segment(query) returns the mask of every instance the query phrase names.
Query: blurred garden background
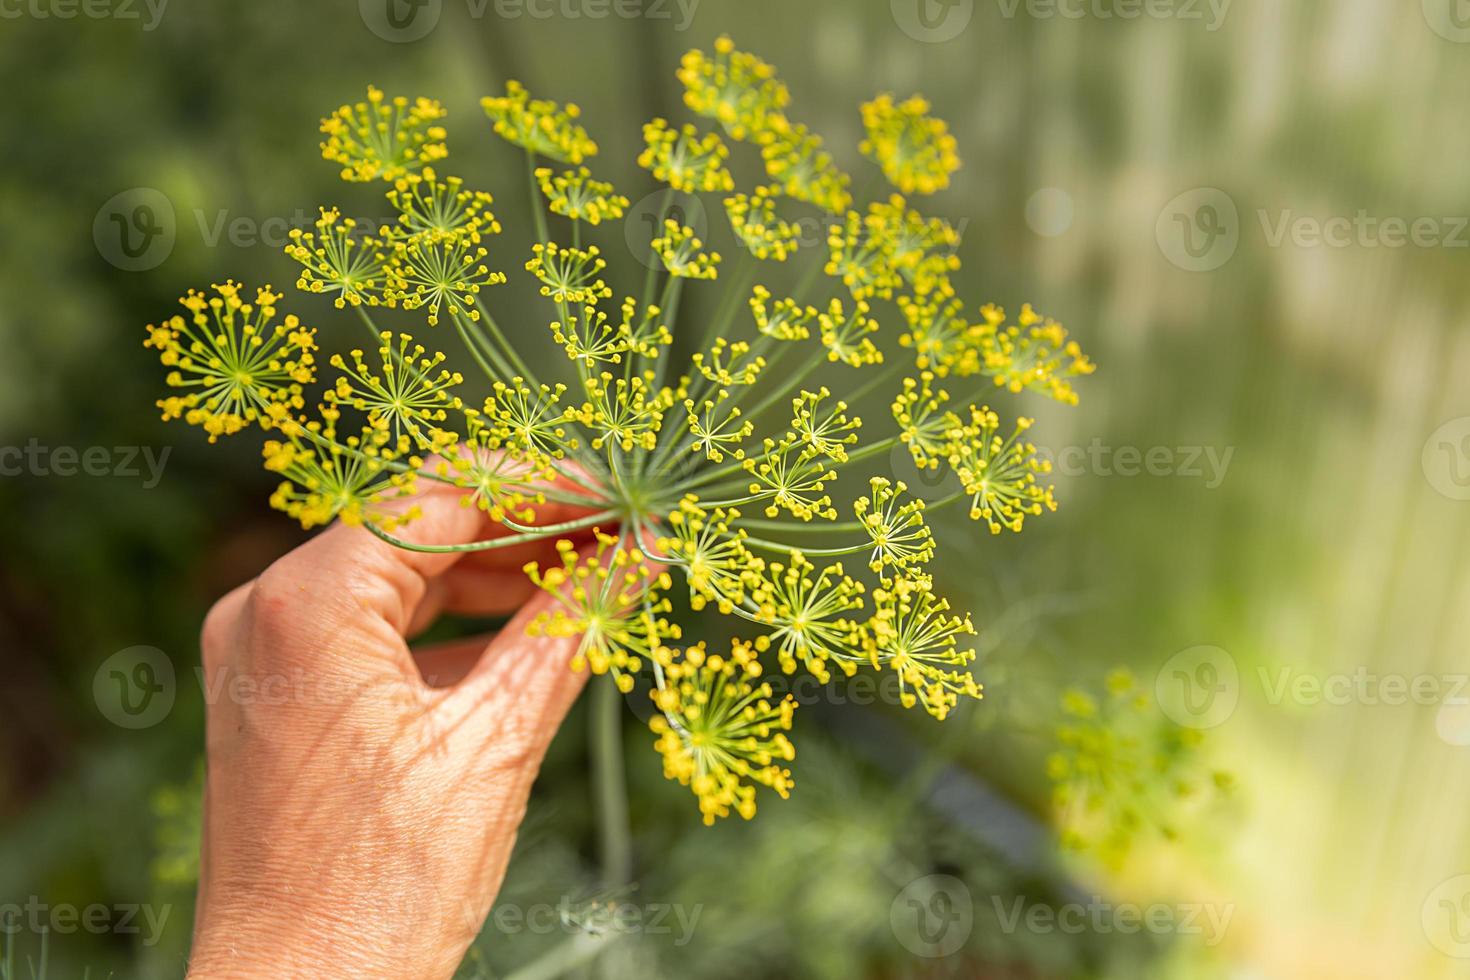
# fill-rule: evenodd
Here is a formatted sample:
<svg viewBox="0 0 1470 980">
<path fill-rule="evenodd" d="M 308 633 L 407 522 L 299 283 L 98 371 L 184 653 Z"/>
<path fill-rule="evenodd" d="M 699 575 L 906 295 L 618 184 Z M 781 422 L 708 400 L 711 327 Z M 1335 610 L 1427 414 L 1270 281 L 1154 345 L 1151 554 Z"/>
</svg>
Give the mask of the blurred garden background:
<svg viewBox="0 0 1470 980">
<path fill-rule="evenodd" d="M 596 170 L 636 201 L 655 186 L 634 164 L 646 118 L 684 118 L 674 71 L 681 53 L 725 33 L 779 67 L 798 117 L 823 134 L 842 167 L 862 174 L 858 104 L 881 91 L 925 93 L 958 138 L 964 169 L 923 207 L 961 228 L 966 302 L 1036 307 L 1064 322 L 1099 366 L 1075 407 L 1036 405 L 1035 439 L 1056 459 L 1060 511 L 998 538 L 954 512 L 936 515 L 942 590 L 975 612 L 985 699 L 942 724 L 841 687 L 810 696 L 791 802 L 764 804 L 757 820 L 703 828 L 685 791 L 664 781 L 636 711 L 625 726 L 638 880 L 634 891 L 599 892 L 582 708 L 548 758 L 501 905 L 558 908 L 555 929 L 531 930 L 514 914 L 493 919 L 464 972 L 479 977 L 1449 978 L 1470 976 L 1470 684 L 1470 183 L 1463 93 L 1470 89 L 1470 11 L 1461 0 L 1030 0 L 547 0 L 153 1 L 0 0 L 0 447 L 20 447 L 0 481 L 0 900 L 17 978 L 46 955 L 50 977 L 180 977 L 188 950 L 204 700 L 196 674 L 199 623 L 212 601 L 303 538 L 266 500 L 273 485 L 254 439 L 207 446 L 201 432 L 158 420 L 161 375 L 142 328 L 174 313 L 179 294 L 227 278 L 275 285 L 328 342 L 357 343 L 356 330 L 319 298 L 294 294 L 285 230 L 309 225 L 322 203 L 381 218 L 376 188 L 344 186 L 318 152 L 318 119 L 367 88 L 440 98 L 449 110 L 451 170 L 495 194 L 512 277 L 529 233 L 521 158 L 494 138 L 477 101 L 515 77 L 540 96 L 577 102 L 602 150 Z M 139 646 L 160 650 L 175 675 L 148 718 L 121 711 L 108 663 Z M 536 337 L 526 355 L 549 357 L 543 312 L 527 289 L 495 295 L 498 319 Z M 665 928 L 622 929 L 600 917 L 608 904 L 670 910 Z M 66 447 L 98 461 L 97 475 L 60 475 Z M 96 929 L 51 913 L 99 906 Z M 898 453 L 892 476 L 923 485 Z"/>
</svg>

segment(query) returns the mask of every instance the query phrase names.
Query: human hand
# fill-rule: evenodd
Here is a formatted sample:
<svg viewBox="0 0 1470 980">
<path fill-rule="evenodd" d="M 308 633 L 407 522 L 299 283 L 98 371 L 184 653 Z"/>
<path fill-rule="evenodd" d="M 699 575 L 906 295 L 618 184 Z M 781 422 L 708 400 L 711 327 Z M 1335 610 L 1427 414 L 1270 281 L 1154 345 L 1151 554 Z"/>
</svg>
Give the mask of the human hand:
<svg viewBox="0 0 1470 980">
<path fill-rule="evenodd" d="M 396 549 L 362 529 L 337 524 L 216 604 L 202 630 L 206 690 L 254 693 L 212 698 L 207 717 L 208 766 L 198 909 L 189 977 L 201 980 L 246 977 L 450 978 L 479 930 L 499 888 L 530 790 L 550 740 L 586 679 L 568 667 L 577 639 L 526 637 L 525 626 L 554 600 L 533 588 L 521 570 L 525 562 L 556 560 L 553 539 L 471 554 L 427 554 Z M 458 492 L 440 487 L 414 498 L 424 513 L 402 535 L 416 544 L 456 544 L 509 533 L 477 509 L 461 506 Z M 411 652 L 407 642 L 443 613 L 495 615 L 514 612 L 513 620 L 497 635 Z M 537 509 L 542 525 L 580 515 L 550 504 Z"/>
</svg>

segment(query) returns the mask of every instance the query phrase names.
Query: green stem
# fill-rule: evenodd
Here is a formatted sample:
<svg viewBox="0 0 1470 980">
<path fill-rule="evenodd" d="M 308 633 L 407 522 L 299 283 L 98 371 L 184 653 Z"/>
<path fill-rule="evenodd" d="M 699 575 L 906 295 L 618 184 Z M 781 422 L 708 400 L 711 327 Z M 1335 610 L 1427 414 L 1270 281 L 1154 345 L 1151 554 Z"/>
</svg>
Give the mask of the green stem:
<svg viewBox="0 0 1470 980">
<path fill-rule="evenodd" d="M 481 348 L 461 321 L 459 313 L 453 313 L 451 317 L 463 344 L 471 354 L 486 376 L 488 380 L 494 381 L 509 377 L 511 372 L 507 370 L 506 366 L 492 350 L 486 349 L 482 353 Z M 497 362 L 493 368 L 486 359 L 487 354 Z"/>
<path fill-rule="evenodd" d="M 800 547 L 748 536 L 742 539 L 744 543 L 779 553 L 785 553 L 795 550 L 799 550 L 806 556 L 837 556 L 853 554 L 873 549 L 872 541 L 866 541 L 850 547 L 816 549 L 804 546 Z"/>
<path fill-rule="evenodd" d="M 510 343 L 496 321 L 476 295 L 475 300 L 476 306 L 489 328 L 492 335 L 508 357 L 524 380 L 533 386 L 539 387 L 539 381 Z"/>
<path fill-rule="evenodd" d="M 536 163 L 536 156 L 532 150 L 527 149 L 526 153 L 528 182 L 534 220 L 539 242 L 544 245 L 548 244 L 550 240 L 546 217 L 543 209 L 541 192 L 535 175 Z"/>
<path fill-rule="evenodd" d="M 594 679 L 590 723 L 590 751 L 594 762 L 593 779 L 596 795 L 601 857 L 605 887 L 617 887 L 631 882 L 633 870 L 632 844 L 629 823 L 621 728 L 622 696 L 611 675 Z"/>
<path fill-rule="evenodd" d="M 595 958 L 611 943 L 619 939 L 616 933 L 603 936 L 595 936 L 588 933 L 578 933 L 526 965 L 505 976 L 505 980 L 555 980 L 568 976 L 579 967 Z"/>
<path fill-rule="evenodd" d="M 524 533 L 483 541 L 449 545 L 424 545 L 405 541 L 385 531 L 370 521 L 364 522 L 364 526 L 377 537 L 396 547 L 415 552 L 437 554 L 475 552 L 497 549 L 539 540 L 559 534 L 589 527 L 617 516 L 611 510 L 585 518 L 537 528 L 535 533 Z"/>
</svg>

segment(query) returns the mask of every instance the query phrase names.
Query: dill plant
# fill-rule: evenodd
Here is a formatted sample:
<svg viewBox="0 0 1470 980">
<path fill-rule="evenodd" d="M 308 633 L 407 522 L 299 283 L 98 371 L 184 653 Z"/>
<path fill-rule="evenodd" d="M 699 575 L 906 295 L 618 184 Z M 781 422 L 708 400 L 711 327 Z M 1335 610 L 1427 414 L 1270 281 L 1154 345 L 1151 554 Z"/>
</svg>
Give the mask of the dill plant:
<svg viewBox="0 0 1470 980">
<path fill-rule="evenodd" d="M 921 97 L 880 96 L 862 107 L 862 151 L 893 191 L 863 205 L 820 137 L 789 116 L 790 93 L 769 64 L 720 37 L 711 51 L 690 50 L 678 71 L 686 106 L 702 123 L 647 122 L 638 164 L 667 189 L 641 296 L 618 298 L 603 276 L 610 259 L 586 239 L 598 224 L 624 218 L 630 201 L 586 166 L 599 152 L 575 105 L 535 98 L 516 81 L 481 103 L 498 136 L 523 150 L 537 244 L 518 261 L 496 253 L 493 196 L 441 171 L 447 157 L 444 107 L 430 99 L 391 98 L 376 89 L 322 121 L 322 153 L 349 183 L 382 182 L 397 220 L 370 230 L 325 207 L 313 229 L 294 232 L 286 253 L 299 264 L 298 288 L 327 296 L 367 329 L 371 345 L 329 359 L 319 396 L 315 332 L 279 308 L 282 294 L 229 281 L 183 297 L 184 312 L 148 329 L 168 376 L 162 416 L 202 426 L 211 441 L 254 427 L 265 431 L 264 465 L 283 479 L 270 502 L 309 528 L 335 520 L 361 526 L 397 548 L 469 553 L 555 538 L 561 562 L 525 571 L 558 602 L 532 631 L 580 638 L 574 667 L 610 675 L 623 693 L 647 676 L 656 708 L 651 725 L 667 776 L 692 788 L 705 821 L 755 814 L 757 785 L 788 795 L 795 701 L 777 696 L 765 673 L 807 671 L 823 681 L 862 670 L 895 671 L 905 702 L 943 719 L 961 699 L 983 694 L 969 669 L 971 619 L 936 594 L 927 567 L 937 549 L 925 515 L 956 503 L 997 535 L 1056 506 L 1024 417 L 1007 423 L 982 400 L 989 391 L 1028 392 L 1075 404 L 1073 380 L 1093 367 L 1061 325 L 1025 307 L 1013 323 L 994 305 L 970 315 L 954 290 L 959 234 L 944 220 L 919 213 L 907 198 L 944 189 L 959 164 L 954 138 Z M 679 315 L 686 290 L 721 290 L 723 259 L 668 207 L 675 193 L 718 196 L 748 264 L 806 264 L 790 296 L 757 284 L 727 286 L 720 313 L 702 323 Z M 411 496 L 423 480 L 453 485 L 501 526 L 489 539 L 459 545 L 416 545 L 399 532 L 416 517 Z M 872 468 L 902 444 L 919 468 L 952 470 L 963 489 L 929 504 Z M 499 322 L 494 295 L 510 268 L 548 303 L 549 327 Z M 426 321 L 431 333 L 453 333 L 485 378 L 479 387 L 445 365 L 446 355 L 385 324 L 389 316 Z M 720 648 L 681 642 L 675 590 L 694 608 L 728 616 L 733 638 Z M 569 381 L 541 380 L 520 353 L 548 340 L 570 361 Z M 851 404 L 877 390 L 891 395 L 891 417 L 867 425 Z M 732 142 L 766 181 L 738 191 L 731 167 Z M 827 364 L 854 376 L 847 400 L 811 379 Z M 803 242 L 798 220 L 817 214 L 829 230 L 826 243 Z M 854 498 L 834 499 L 839 476 L 867 484 Z M 674 336 L 689 331 L 691 357 L 673 364 Z M 581 516 L 552 523 L 537 520 L 548 503 Z"/>
</svg>

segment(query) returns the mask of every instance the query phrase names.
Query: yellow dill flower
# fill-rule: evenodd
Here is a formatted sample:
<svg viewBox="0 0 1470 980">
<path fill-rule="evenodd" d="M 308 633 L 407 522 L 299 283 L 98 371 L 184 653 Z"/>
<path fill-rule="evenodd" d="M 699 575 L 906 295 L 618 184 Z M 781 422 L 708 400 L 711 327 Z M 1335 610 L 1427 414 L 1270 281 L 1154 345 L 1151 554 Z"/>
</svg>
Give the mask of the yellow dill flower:
<svg viewBox="0 0 1470 980">
<path fill-rule="evenodd" d="M 707 654 L 702 644 L 679 652 L 661 648 L 655 656 L 666 683 L 651 693 L 660 713 L 649 722 L 657 738 L 656 747 L 664 759 L 665 776 L 693 789 L 706 826 L 734 811 L 747 820 L 756 815 L 755 785 L 767 786 L 785 799 L 792 788 L 791 773 L 779 763 L 794 760 L 795 750 L 785 733 L 790 730 L 797 703 L 789 694 L 776 704 L 769 684 L 756 682 L 763 672 L 751 646 L 734 640 L 728 657 Z"/>
<path fill-rule="evenodd" d="M 543 384 L 533 386 L 517 375 L 509 383 L 497 381 L 492 386 L 492 394 L 484 403 L 484 413 L 502 443 L 510 450 L 533 460 L 561 459 L 567 450 L 578 448 L 577 440 L 569 437 L 566 421 L 566 411 L 559 403 L 567 387 L 559 383 L 553 387 Z"/>
<path fill-rule="evenodd" d="M 589 369 L 595 363 L 620 363 L 629 346 L 624 330 L 617 324 L 610 322 L 607 314 L 590 305 L 584 305 L 580 315 L 574 310 L 568 310 L 566 321 L 555 321 L 549 324 L 554 337 L 565 350 L 569 359 L 580 362 Z"/>
<path fill-rule="evenodd" d="M 475 415 L 469 415 L 468 433 L 450 455 L 437 461 L 433 473 L 440 478 L 470 492 L 460 499 L 462 506 L 479 508 L 498 523 L 507 519 L 530 524 L 535 518 L 535 506 L 546 502 L 545 493 L 539 488 L 555 476 L 550 466 L 504 450 L 502 441 L 493 424 Z"/>
<path fill-rule="evenodd" d="M 960 376 L 972 375 L 980 370 L 979 328 L 962 316 L 963 302 L 957 299 L 943 301 L 936 298 L 899 297 L 897 303 L 910 329 L 898 339 L 901 345 L 914 349 L 916 367 L 944 378 L 952 372 Z"/>
<path fill-rule="evenodd" d="M 672 220 L 666 220 L 664 236 L 652 240 L 652 248 L 660 257 L 666 270 L 673 276 L 681 278 L 714 280 L 717 276 L 717 267 L 722 259 L 718 252 L 703 252 L 703 243 L 688 226 L 682 225 Z"/>
<path fill-rule="evenodd" d="M 558 303 L 593 304 L 612 295 L 612 290 L 599 276 L 607 264 L 596 245 L 583 249 L 562 247 L 553 242 L 533 245 L 534 256 L 524 267 L 542 282 L 540 293 Z"/>
<path fill-rule="evenodd" d="M 409 335 L 400 333 L 395 347 L 391 331 L 380 334 L 383 342 L 378 350 L 379 362 L 375 367 L 368 364 L 362 350 L 349 351 L 350 362 L 340 354 L 332 355 L 331 365 L 344 372 L 323 396 L 329 404 L 351 407 L 367 414 L 370 425 L 385 428 L 395 439 L 406 435 L 421 449 L 434 452 L 458 438 L 449 433 L 447 438 L 438 425 L 447 419 L 449 410 L 459 410 L 463 403 L 452 390 L 463 382 L 462 375 L 442 367 L 446 357 L 441 351 L 430 354 Z"/>
<path fill-rule="evenodd" d="M 662 312 L 659 307 L 651 305 L 644 307 L 640 312 L 637 301 L 631 297 L 626 297 L 622 307 L 622 320 L 619 329 L 629 351 L 644 357 L 658 357 L 662 348 L 672 344 L 673 336 L 668 327 L 662 320 Z"/>
<path fill-rule="evenodd" d="M 1032 419 L 1019 418 L 1013 433 L 1006 439 L 998 434 L 1000 422 L 997 414 L 986 407 L 971 407 L 971 422 L 952 434 L 949 455 L 950 464 L 972 498 L 970 516 L 985 521 L 995 535 L 1005 528 L 1019 533 L 1027 515 L 1039 515 L 1045 510 L 1056 510 L 1052 486 L 1040 486 L 1036 477 L 1050 473 L 1051 463 L 1037 456 L 1035 446 L 1022 437 L 1032 424 Z"/>
<path fill-rule="evenodd" d="M 690 591 L 690 606 L 697 611 L 713 602 L 722 614 L 730 614 L 736 606 L 744 603 L 747 592 L 759 584 L 764 562 L 745 547 L 746 531 L 730 526 L 740 518 L 739 510 L 718 508 L 706 512 L 692 497 L 686 496 L 667 519 L 671 535 L 658 541 L 658 547 L 680 560 Z"/>
<path fill-rule="evenodd" d="M 934 469 L 950 454 L 951 434 L 961 428 L 961 419 L 943 407 L 949 400 L 948 392 L 933 389 L 934 373 L 924 370 L 917 379 L 907 377 L 903 381 L 903 390 L 892 405 L 893 415 L 899 427 L 899 440 L 908 447 L 916 466 L 925 469 Z"/>
<path fill-rule="evenodd" d="M 381 243 L 370 237 L 354 237 L 356 222 L 351 219 L 343 219 L 337 208 L 323 209 L 315 224 L 316 232 L 292 228 L 285 253 L 302 265 L 296 288 L 312 293 L 335 294 L 335 307 L 388 304 L 395 305 L 396 301 L 388 293 L 388 255 Z"/>
<path fill-rule="evenodd" d="M 580 107 L 569 102 L 564 108 L 551 100 L 532 99 L 526 89 L 518 81 L 512 80 L 506 83 L 506 95 L 501 97 L 486 97 L 481 100 L 481 106 L 493 123 L 494 132 L 504 139 L 533 153 L 566 163 L 579 164 L 598 153 L 597 145 L 576 121 L 580 116 Z"/>
<path fill-rule="evenodd" d="M 956 251 L 960 244 L 960 235 L 944 218 L 926 217 L 909 207 L 902 195 L 892 194 L 887 202 L 874 202 L 869 207 L 869 216 L 882 231 L 889 263 L 910 281 L 937 282 L 961 266 Z"/>
<path fill-rule="evenodd" d="M 911 708 L 916 702 L 937 719 L 943 720 L 962 696 L 980 699 L 984 691 L 966 668 L 975 658 L 974 650 L 957 650 L 957 637 L 976 632 L 969 618 L 950 615 L 948 601 L 934 595 L 930 577 L 919 573 L 909 572 L 885 582 L 873 592 L 874 613 L 868 624 L 872 655 L 878 666 L 891 668 L 899 675 L 901 704 Z"/>
<path fill-rule="evenodd" d="M 1038 315 L 1028 303 L 1023 308 L 1016 325 L 1005 326 L 1005 310 L 989 304 L 980 311 L 983 319 L 978 344 L 982 372 L 1013 393 L 1027 389 L 1038 391 L 1066 404 L 1077 404 L 1078 397 L 1069 379 L 1094 373 L 1095 366 L 1058 321 Z"/>
<path fill-rule="evenodd" d="M 244 300 L 241 286 L 232 280 L 214 286 L 214 297 L 190 289 L 180 301 L 189 315 L 177 315 L 156 326 L 150 324 L 145 345 L 158 349 L 168 387 L 185 391 L 157 401 L 164 420 L 180 418 L 207 431 L 211 442 L 257 423 L 268 429 L 280 424 L 291 411 L 303 407 L 302 386 L 314 380 L 315 331 L 302 326 L 294 314 L 275 324 L 277 295 L 268 286 L 257 290 L 253 304 Z"/>
<path fill-rule="evenodd" d="M 805 125 L 789 123 L 783 119 L 769 131 L 762 147 L 762 154 L 768 176 L 777 181 L 784 195 L 811 204 L 831 214 L 842 214 L 851 203 L 850 177 L 836 166 L 830 153 L 822 149 L 823 141 L 819 136 L 810 132 Z"/>
<path fill-rule="evenodd" d="M 499 234 L 502 229 L 490 208 L 494 197 L 487 192 L 467 190 L 461 178 L 450 176 L 440 178 L 431 166 L 419 173 L 399 177 L 385 196 L 398 213 L 397 222 L 384 228 L 384 233 L 390 240 L 399 241 L 416 237 L 445 238 L 464 236 L 476 244 L 484 234 Z"/>
<path fill-rule="evenodd" d="M 874 572 L 880 572 L 886 568 L 901 569 L 926 563 L 934 556 L 935 544 L 931 531 L 923 521 L 924 501 L 918 498 L 899 504 L 899 497 L 908 489 L 902 481 L 894 483 L 883 477 L 871 477 L 869 496 L 854 501 L 854 511 L 873 544 L 869 565 Z"/>
<path fill-rule="evenodd" d="M 709 352 L 697 352 L 690 356 L 695 369 L 707 380 L 723 388 L 734 386 L 748 386 L 755 383 L 766 363 L 765 358 L 758 355 L 752 355 L 751 345 L 744 341 L 730 342 L 722 338 L 716 340 Z"/>
<path fill-rule="evenodd" d="M 798 446 L 790 437 L 777 441 L 766 437 L 761 455 L 745 459 L 741 465 L 756 479 L 748 486 L 750 494 L 769 498 L 765 511 L 766 517 L 775 518 L 783 508 L 799 520 L 809 521 L 815 518 L 834 519 L 836 514 L 829 496 L 823 492 L 827 483 L 836 479 L 836 473 L 815 450 Z"/>
<path fill-rule="evenodd" d="M 809 324 L 818 317 L 818 312 L 814 307 L 801 305 L 787 297 L 770 304 L 772 294 L 764 286 L 756 285 L 749 303 L 760 333 L 775 340 L 786 341 L 804 340 L 810 336 Z"/>
<path fill-rule="evenodd" d="M 884 357 L 869 336 L 877 332 L 879 326 L 868 314 L 870 306 L 863 300 L 856 301 L 850 314 L 839 299 L 833 297 L 826 312 L 819 314 L 818 319 L 822 344 L 827 348 L 829 360 L 846 364 L 853 367 L 882 363 Z"/>
<path fill-rule="evenodd" d="M 900 272 L 894 262 L 894 246 L 890 237 L 887 216 L 869 211 L 868 216 L 849 211 L 843 223 L 835 223 L 829 228 L 828 241 L 830 257 L 825 269 L 827 274 L 840 278 L 854 299 L 860 300 L 873 297 L 891 298 L 894 290 L 902 284 Z"/>
<path fill-rule="evenodd" d="M 713 56 L 695 48 L 684 55 L 677 75 L 685 88 L 684 101 L 687 107 L 699 115 L 718 120 L 732 138 L 738 140 L 761 139 L 774 121 L 779 119 L 791 99 L 786 86 L 777 78 L 774 67 L 753 54 L 737 51 L 729 36 L 722 36 L 715 41 Z"/>
<path fill-rule="evenodd" d="M 322 158 L 342 165 L 340 176 L 347 181 L 395 180 L 407 173 L 447 156 L 445 128 L 435 124 L 447 114 L 439 102 L 421 97 L 411 101 L 405 97 L 386 98 L 381 90 L 369 85 L 367 101 L 343 106 L 321 122 L 320 130 L 327 138 L 321 145 Z"/>
<path fill-rule="evenodd" d="M 827 664 L 834 662 L 847 677 L 855 674 L 858 665 L 859 627 L 847 614 L 863 607 L 863 585 L 845 574 L 840 563 L 818 569 L 801 551 L 791 550 L 787 562 L 770 562 L 753 597 L 757 610 L 752 619 L 771 628 L 770 633 L 759 638 L 758 649 L 774 648 L 782 669 L 790 675 L 800 664 L 824 684 L 832 678 Z"/>
<path fill-rule="evenodd" d="M 693 440 L 690 450 L 703 456 L 711 462 L 723 462 L 727 449 L 737 461 L 745 459 L 745 450 L 741 444 L 754 432 L 754 423 L 742 418 L 740 407 L 724 404 L 733 399 L 727 388 L 715 389 L 713 398 L 707 398 L 699 405 L 692 399 L 686 399 L 683 403 L 687 413 L 687 424 Z"/>
<path fill-rule="evenodd" d="M 394 467 L 408 447 L 379 427 L 369 426 L 360 435 L 337 439 L 338 412 L 329 406 L 322 408 L 323 418 L 287 428 L 285 441 L 268 440 L 263 447 L 264 468 L 285 477 L 270 498 L 271 506 L 298 520 L 306 530 L 337 519 L 354 526 L 367 521 L 390 530 L 404 525 L 420 516 L 418 507 L 394 508 L 383 506 L 389 501 L 414 494 L 417 460 L 409 459 L 405 465 Z"/>
<path fill-rule="evenodd" d="M 928 115 L 930 104 L 918 94 L 898 103 L 886 92 L 862 106 L 863 123 L 867 135 L 860 145 L 861 152 L 878 164 L 887 179 L 904 194 L 930 194 L 948 187 L 950 175 L 960 166 L 956 141 L 943 121 Z"/>
<path fill-rule="evenodd" d="M 535 561 L 524 566 L 533 583 L 557 599 L 558 609 L 538 616 L 530 628 L 530 636 L 580 637 L 572 668 L 599 674 L 611 673 L 620 691 L 630 691 L 643 664 L 666 639 L 677 639 L 679 630 L 659 615 L 669 610 L 668 600 L 658 598 L 656 592 L 672 584 L 667 573 L 654 573 L 647 565 L 640 550 L 621 547 L 618 538 L 598 531 L 595 555 L 581 556 L 572 542 L 563 538 L 556 543 L 562 564 L 542 570 Z"/>
<path fill-rule="evenodd" d="M 769 187 L 757 187 L 752 195 L 738 194 L 725 199 L 725 205 L 733 230 L 740 241 L 757 259 L 783 262 L 798 249 L 801 231 L 796 225 L 779 218 L 776 213 L 773 193 Z"/>
<path fill-rule="evenodd" d="M 506 282 L 505 273 L 491 270 L 484 260 L 488 254 L 486 249 L 467 236 L 419 235 L 397 245 L 390 268 L 395 298 L 407 310 L 428 308 L 427 322 L 431 326 L 437 325 L 441 310 L 446 309 L 451 317 L 465 316 L 471 321 L 479 321 L 477 297 L 483 287 Z"/>
<path fill-rule="evenodd" d="M 653 372 L 627 377 L 616 377 L 605 371 L 599 375 L 587 378 L 584 385 L 589 400 L 579 408 L 567 408 L 566 415 L 596 433 L 589 443 L 593 449 L 601 449 L 605 444 L 618 445 L 625 451 L 632 451 L 635 447 L 650 451 L 656 448 L 663 415 L 672 402 L 672 395 L 667 388 L 657 393 L 652 390 Z"/>
<path fill-rule="evenodd" d="M 728 148 L 715 132 L 701 136 L 692 124 L 686 124 L 676 131 L 661 117 L 644 124 L 643 131 L 646 146 L 638 158 L 638 165 L 652 173 L 655 179 L 665 183 L 674 189 L 688 193 L 732 191 L 734 185 L 733 178 L 725 164 L 729 154 Z"/>
<path fill-rule="evenodd" d="M 792 400 L 793 416 L 791 431 L 797 443 L 816 453 L 840 463 L 848 462 L 847 446 L 858 442 L 862 419 L 847 416 L 847 404 L 840 399 L 829 406 L 823 404 L 832 394 L 824 385 L 818 392 L 803 391 Z"/>
<path fill-rule="evenodd" d="M 604 221 L 622 218 L 629 204 L 628 198 L 615 193 L 612 183 L 594 180 L 586 166 L 558 173 L 549 168 L 543 167 L 533 171 L 552 212 L 579 221 L 586 221 L 594 227 Z"/>
</svg>

